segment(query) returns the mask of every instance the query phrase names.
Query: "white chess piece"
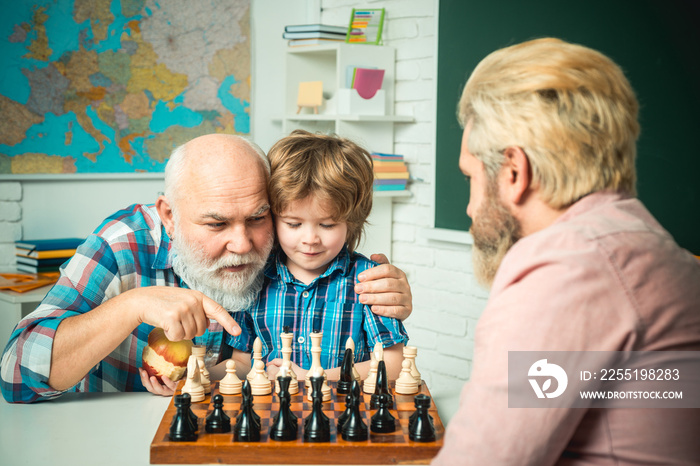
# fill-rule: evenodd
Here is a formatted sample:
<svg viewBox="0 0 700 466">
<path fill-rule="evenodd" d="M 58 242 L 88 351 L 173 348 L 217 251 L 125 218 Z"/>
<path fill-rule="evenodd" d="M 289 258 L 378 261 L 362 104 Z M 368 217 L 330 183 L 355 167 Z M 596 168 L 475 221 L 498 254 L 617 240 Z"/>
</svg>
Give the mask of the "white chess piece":
<svg viewBox="0 0 700 466">
<path fill-rule="evenodd" d="M 378 371 L 378 366 L 379 362 L 373 355 L 370 364 L 370 368 L 368 374 L 363 383 L 363 392 L 368 393 L 375 393 L 377 375 Z"/>
<path fill-rule="evenodd" d="M 312 352 L 312 364 L 306 375 L 306 380 L 308 388 L 307 391 L 307 399 L 312 402 L 312 388 L 309 379 L 313 374 L 320 373 L 325 378 L 322 386 L 323 401 L 330 401 L 331 397 L 331 391 L 329 386 L 328 386 L 326 373 L 322 366 L 320 361 L 321 355 L 321 345 L 323 334 L 322 332 L 312 332 L 310 336 L 312 343 L 311 354 Z"/>
<path fill-rule="evenodd" d="M 191 398 L 191 402 L 199 402 L 205 400 L 205 394 L 204 389 L 201 383 L 201 377 L 198 365 L 198 361 L 196 355 L 191 355 L 189 358 L 187 368 L 187 379 L 182 389 L 182 393 L 188 393 Z"/>
<path fill-rule="evenodd" d="M 205 365 L 204 358 L 206 351 L 206 347 L 202 345 L 193 345 L 192 350 L 192 354 L 196 356 L 198 361 L 198 366 L 200 371 L 200 375 L 201 383 L 206 394 L 211 393 L 211 388 L 210 375 L 208 370 Z"/>
<path fill-rule="evenodd" d="M 251 391 L 252 395 L 266 395 L 271 394 L 272 390 L 271 384 L 269 379 L 265 371 L 265 366 L 263 360 L 259 360 L 255 362 L 254 373 L 252 380 L 250 381 Z"/>
<path fill-rule="evenodd" d="M 251 371 L 247 374 L 247 379 L 249 382 L 252 381 L 255 375 L 255 371 L 253 369 L 255 368 L 257 361 L 262 361 L 262 342 L 260 338 L 256 337 L 254 341 L 253 347 L 253 351 L 251 367 Z"/>
<path fill-rule="evenodd" d="M 226 395 L 234 395 L 242 393 L 242 382 L 236 374 L 236 364 L 234 360 L 230 359 L 226 361 L 226 375 L 219 383 L 219 393 Z"/>
<path fill-rule="evenodd" d="M 422 377 L 416 366 L 417 347 L 413 346 L 405 346 L 403 352 L 404 358 L 409 359 L 411 363 L 411 374 L 416 380 L 419 385 L 422 383 Z"/>
<path fill-rule="evenodd" d="M 419 390 L 419 384 L 411 373 L 411 361 L 408 359 L 404 359 L 402 363 L 402 369 L 398 379 L 395 381 L 395 392 L 398 394 L 408 395 L 417 393 Z"/>
</svg>

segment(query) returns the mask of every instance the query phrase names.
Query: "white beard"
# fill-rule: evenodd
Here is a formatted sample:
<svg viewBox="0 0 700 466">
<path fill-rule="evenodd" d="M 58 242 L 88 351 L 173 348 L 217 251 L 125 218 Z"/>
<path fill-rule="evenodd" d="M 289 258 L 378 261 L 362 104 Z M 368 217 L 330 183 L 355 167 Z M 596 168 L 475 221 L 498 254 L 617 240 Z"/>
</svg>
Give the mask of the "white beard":
<svg viewBox="0 0 700 466">
<path fill-rule="evenodd" d="M 261 290 L 264 276 L 263 271 L 268 256 L 272 248 L 274 239 L 272 235 L 262 251 L 254 251 L 244 255 L 232 253 L 221 258 L 213 260 L 207 260 L 203 250 L 188 243 L 179 232 L 176 223 L 171 245 L 170 256 L 174 272 L 192 289 L 199 291 L 222 306 L 230 312 L 244 311 L 255 303 Z M 244 271 L 235 273 L 221 271 L 225 267 L 237 266 L 244 264 L 250 264 Z"/>
</svg>

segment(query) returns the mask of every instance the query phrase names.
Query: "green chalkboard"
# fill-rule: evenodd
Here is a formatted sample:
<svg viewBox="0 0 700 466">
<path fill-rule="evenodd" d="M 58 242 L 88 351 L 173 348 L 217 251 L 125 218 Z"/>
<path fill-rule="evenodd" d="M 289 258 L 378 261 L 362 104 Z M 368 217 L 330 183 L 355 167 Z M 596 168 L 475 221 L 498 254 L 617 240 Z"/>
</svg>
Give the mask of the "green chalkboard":
<svg viewBox="0 0 700 466">
<path fill-rule="evenodd" d="M 436 159 L 436 194 L 435 227 L 466 231 L 470 224 L 465 212 L 468 201 L 468 184 L 457 168 L 462 132 L 456 118 L 456 107 L 462 88 L 471 72 L 481 59 L 496 49 L 534 38 L 552 36 L 591 47 L 608 55 L 623 68 L 638 96 L 642 131 L 638 144 L 638 195 L 652 213 L 683 247 L 700 256 L 700 113 L 700 2 L 693 0 L 590 0 L 583 1 L 545 0 L 531 1 L 513 0 L 439 0 Z"/>
</svg>

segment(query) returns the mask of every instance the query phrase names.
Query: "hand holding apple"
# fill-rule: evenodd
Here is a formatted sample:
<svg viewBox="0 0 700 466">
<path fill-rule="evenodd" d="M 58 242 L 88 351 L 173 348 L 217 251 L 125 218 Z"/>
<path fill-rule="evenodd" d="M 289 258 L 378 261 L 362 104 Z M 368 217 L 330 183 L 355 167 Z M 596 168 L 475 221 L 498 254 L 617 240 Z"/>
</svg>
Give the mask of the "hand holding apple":
<svg viewBox="0 0 700 466">
<path fill-rule="evenodd" d="M 182 378 L 187 368 L 187 363 L 192 351 L 193 344 L 191 340 L 184 340 L 175 342 L 171 341 L 165 336 L 165 331 L 161 328 L 154 328 L 149 335 L 148 340 L 148 345 L 144 348 L 142 356 L 142 368 L 147 372 L 149 376 L 155 376 L 162 381 L 163 376 L 173 381 L 176 381 Z"/>
</svg>

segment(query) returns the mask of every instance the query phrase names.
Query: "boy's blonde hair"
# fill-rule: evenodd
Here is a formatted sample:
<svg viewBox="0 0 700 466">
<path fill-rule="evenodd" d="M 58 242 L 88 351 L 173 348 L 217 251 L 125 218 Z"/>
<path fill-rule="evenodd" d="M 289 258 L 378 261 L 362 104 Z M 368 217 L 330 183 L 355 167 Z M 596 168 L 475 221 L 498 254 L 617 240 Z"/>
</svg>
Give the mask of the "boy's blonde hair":
<svg viewBox="0 0 700 466">
<path fill-rule="evenodd" d="M 638 105 L 634 92 L 619 66 L 603 54 L 586 47 L 550 38 L 525 42 L 495 51 L 480 62 L 465 85 L 458 109 L 458 118 L 463 126 L 472 121 L 468 144 L 469 151 L 483 162 L 490 177 L 498 173 L 504 161 L 503 152 L 507 147 L 520 147 L 528 156 L 532 168 L 533 184 L 538 187 L 544 201 L 554 208 L 567 207 L 589 193 L 609 189 L 635 195 L 636 174 L 635 169 L 636 141 L 639 134 Z"/>
<path fill-rule="evenodd" d="M 288 136 L 277 142 L 268 152 L 271 168 L 269 191 L 271 210 L 275 215 L 280 215 L 292 202 L 302 200 L 312 194 L 320 200 L 328 203 L 332 210 L 331 215 L 334 220 L 347 223 L 347 243 L 349 251 L 353 252 L 360 242 L 364 227 L 372 207 L 374 174 L 371 156 L 367 151 L 350 140 L 333 135 L 314 134 L 301 130 L 295 130 Z"/>
</svg>

